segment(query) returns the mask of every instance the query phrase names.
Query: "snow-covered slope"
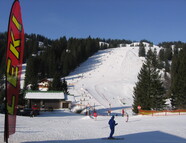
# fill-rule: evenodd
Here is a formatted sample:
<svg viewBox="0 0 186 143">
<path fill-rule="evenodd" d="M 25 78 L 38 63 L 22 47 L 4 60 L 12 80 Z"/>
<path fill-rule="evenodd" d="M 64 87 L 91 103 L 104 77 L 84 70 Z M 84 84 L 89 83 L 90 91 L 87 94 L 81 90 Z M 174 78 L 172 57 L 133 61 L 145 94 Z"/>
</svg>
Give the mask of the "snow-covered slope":
<svg viewBox="0 0 186 143">
<path fill-rule="evenodd" d="M 121 109 L 124 108 L 130 109 L 132 105 L 133 101 L 133 88 L 137 80 L 137 76 L 141 68 L 144 58 L 138 57 L 139 46 L 138 48 L 139 43 L 134 43 L 125 47 L 102 50 L 97 53 L 91 57 L 67 77 L 66 78 L 69 85 L 69 89 L 70 93 L 75 95 L 77 103 L 81 104 L 85 106 L 94 106 L 98 109 L 106 109 L 101 111 L 107 111 L 111 107 L 112 112 L 121 113 Z M 156 46 L 151 47 L 152 51 L 155 47 L 159 51 L 160 47 Z M 147 43 L 146 52 L 149 48 L 149 45 Z"/>
</svg>

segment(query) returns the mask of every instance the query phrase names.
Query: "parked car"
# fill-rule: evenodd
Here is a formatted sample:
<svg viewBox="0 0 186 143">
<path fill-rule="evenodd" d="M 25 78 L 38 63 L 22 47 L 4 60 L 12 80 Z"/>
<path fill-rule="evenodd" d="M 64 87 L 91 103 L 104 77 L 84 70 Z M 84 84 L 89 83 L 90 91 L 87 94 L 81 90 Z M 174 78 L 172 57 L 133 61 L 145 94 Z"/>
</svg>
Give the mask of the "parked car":
<svg viewBox="0 0 186 143">
<path fill-rule="evenodd" d="M 32 111 L 33 111 L 34 116 L 36 116 L 40 114 L 39 110 L 34 110 L 30 108 L 23 108 L 25 109 L 21 109 L 17 111 L 17 114 L 23 116 L 30 116 Z"/>
<path fill-rule="evenodd" d="M 48 107 L 47 110 L 51 112 L 53 111 L 53 107 Z"/>
<path fill-rule="evenodd" d="M 32 109 L 35 110 L 40 110 L 40 109 L 36 104 L 32 106 Z"/>
<path fill-rule="evenodd" d="M 4 115 L 5 111 L 5 107 L 4 103 L 0 105 L 0 113 L 3 113 Z"/>
</svg>

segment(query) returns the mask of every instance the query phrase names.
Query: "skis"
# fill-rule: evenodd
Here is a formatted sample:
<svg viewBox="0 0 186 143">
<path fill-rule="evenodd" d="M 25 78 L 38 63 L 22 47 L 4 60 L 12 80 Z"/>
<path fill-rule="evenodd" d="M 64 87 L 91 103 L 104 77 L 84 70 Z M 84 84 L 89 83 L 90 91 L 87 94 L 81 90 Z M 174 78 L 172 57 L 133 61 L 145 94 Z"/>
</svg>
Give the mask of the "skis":
<svg viewBox="0 0 186 143">
<path fill-rule="evenodd" d="M 124 138 L 101 138 L 104 140 L 124 140 Z"/>
</svg>

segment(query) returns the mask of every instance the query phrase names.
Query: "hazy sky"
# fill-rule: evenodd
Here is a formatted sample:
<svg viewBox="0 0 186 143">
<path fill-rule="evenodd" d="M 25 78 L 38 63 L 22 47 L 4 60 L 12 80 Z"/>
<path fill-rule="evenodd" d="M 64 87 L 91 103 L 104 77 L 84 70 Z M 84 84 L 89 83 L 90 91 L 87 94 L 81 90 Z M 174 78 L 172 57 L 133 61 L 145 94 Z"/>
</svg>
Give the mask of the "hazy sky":
<svg viewBox="0 0 186 143">
<path fill-rule="evenodd" d="M 63 36 L 69 37 L 84 38 L 89 36 L 96 38 L 96 37 L 108 39 L 108 38 L 115 39 L 123 39 L 134 40 L 138 41 L 144 39 L 146 39 L 152 42 L 157 43 L 164 41 L 181 41 L 186 42 L 186 0 L 20 0 L 22 11 L 22 15 L 24 26 L 25 32 L 30 34 L 31 33 L 41 34 L 42 35 L 52 39 L 56 39 Z M 0 0 L 0 32 L 8 31 L 7 30 L 9 14 L 13 0 Z"/>
</svg>

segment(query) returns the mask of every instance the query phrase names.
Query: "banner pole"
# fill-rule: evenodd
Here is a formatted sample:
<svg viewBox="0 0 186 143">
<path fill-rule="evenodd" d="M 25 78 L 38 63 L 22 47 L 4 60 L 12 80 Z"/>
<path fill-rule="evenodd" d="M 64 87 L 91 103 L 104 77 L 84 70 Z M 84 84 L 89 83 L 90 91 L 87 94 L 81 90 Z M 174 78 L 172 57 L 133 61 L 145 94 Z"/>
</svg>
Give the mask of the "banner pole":
<svg viewBox="0 0 186 143">
<path fill-rule="evenodd" d="M 8 118 L 7 103 L 8 103 L 7 98 L 7 70 L 6 72 L 7 68 L 7 65 L 5 60 L 5 66 L 6 64 L 5 68 L 6 66 L 5 71 L 5 101 L 4 102 L 5 108 L 4 113 L 5 111 L 5 120 L 4 135 L 4 142 L 8 143 L 8 136 L 9 138 L 8 131 Z M 6 54 L 8 50 L 7 49 L 6 47 L 6 53 L 4 54 Z M 7 33 L 7 39 L 8 37 L 8 31 Z M 9 28 L 9 23 L 8 26 Z M 8 48 L 8 45 L 7 46 Z"/>
<path fill-rule="evenodd" d="M 8 138 L 9 138 L 8 132 L 10 132 L 8 131 L 8 112 L 7 112 L 7 107 L 6 107 L 6 104 L 7 104 L 5 100 L 5 131 L 4 131 L 4 142 L 8 143 Z M 6 99 L 5 99 L 6 100 Z"/>
<path fill-rule="evenodd" d="M 4 113 L 5 111 L 5 115 L 4 130 L 4 142 L 8 143 L 9 134 L 8 127 L 8 118 L 7 103 L 8 103 L 7 98 L 7 58 L 5 61 L 5 66 L 6 64 L 5 69 L 5 101 L 4 102 L 5 108 Z M 11 9 L 9 16 L 8 24 L 7 33 L 7 41 L 8 39 L 8 33 L 9 29 L 10 19 L 12 8 Z M 6 49 L 6 54 L 5 52 L 6 55 L 6 59 L 7 57 L 7 53 L 8 49 L 7 51 L 8 44 L 8 40 L 7 42 Z"/>
<path fill-rule="evenodd" d="M 8 143 L 8 137 L 9 139 L 8 131 L 9 133 L 8 128 L 8 117 L 7 104 L 7 93 L 6 95 L 7 91 L 7 79 L 6 70 L 5 72 L 5 78 L 6 76 L 5 80 L 6 84 L 5 85 L 5 99 L 4 103 L 5 107 L 5 112 L 4 110 L 5 114 L 5 120 L 4 127 L 5 125 L 4 132 L 4 142 Z"/>
</svg>

